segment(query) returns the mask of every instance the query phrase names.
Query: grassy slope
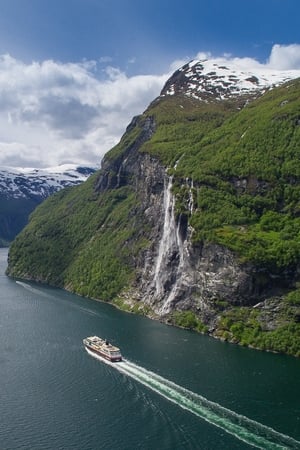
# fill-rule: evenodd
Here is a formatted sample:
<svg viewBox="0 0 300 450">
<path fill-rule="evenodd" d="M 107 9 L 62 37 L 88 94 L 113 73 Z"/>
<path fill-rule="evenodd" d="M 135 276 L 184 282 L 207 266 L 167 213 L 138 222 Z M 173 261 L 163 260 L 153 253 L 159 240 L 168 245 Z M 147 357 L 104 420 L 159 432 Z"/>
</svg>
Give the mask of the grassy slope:
<svg viewBox="0 0 300 450">
<path fill-rule="evenodd" d="M 34 200 L 18 198 L 14 199 L 7 199 L 0 196 L 0 247 L 2 246 L 6 247 L 10 245 L 9 244 L 15 237 L 24 227 L 27 223 L 27 219 L 30 213 L 33 211 L 37 204 Z"/>
<path fill-rule="evenodd" d="M 35 210 L 27 227 L 16 239 L 11 247 L 9 255 L 9 274 L 11 267 L 13 276 L 39 279 L 58 286 L 66 286 L 77 293 L 107 300 L 111 299 L 126 283 L 130 274 L 129 266 L 125 263 L 128 253 L 124 242 L 129 238 L 131 231 L 128 214 L 135 201 L 133 193 L 127 188 L 123 188 L 116 191 L 109 191 L 100 197 L 94 193 L 94 185 L 97 175 L 92 175 L 85 184 L 73 188 L 63 190 L 49 198 Z"/>
<path fill-rule="evenodd" d="M 300 184 L 300 103 L 299 98 L 300 80 L 270 92 L 238 112 L 232 113 L 231 105 L 225 103 L 222 109 L 217 104 L 195 109 L 178 106 L 176 99 L 167 99 L 163 108 L 159 105 L 150 110 L 150 114 L 154 114 L 159 125 L 157 131 L 151 141 L 145 144 L 143 149 L 160 157 L 166 165 L 172 167 L 178 160 L 174 174 L 178 180 L 192 179 L 194 183 L 194 198 L 195 212 L 189 220 L 195 229 L 194 240 L 209 239 L 224 245 L 237 252 L 243 260 L 250 260 L 275 270 L 298 263 L 300 258 Z M 178 203 L 184 213 L 184 197 L 186 193 L 182 182 L 178 181 L 177 190 Z M 237 189 L 233 180 L 244 180 L 248 183 L 246 189 Z"/>
<path fill-rule="evenodd" d="M 300 246 L 299 221 L 300 129 L 299 80 L 286 87 L 274 90 L 239 111 L 231 102 L 208 105 L 184 98 L 168 97 L 159 102 L 155 101 L 140 119 L 141 125 L 148 115 L 156 117 L 157 129 L 151 140 L 145 143 L 140 150 L 158 156 L 174 175 L 178 210 L 187 214 L 186 203 L 187 190 L 181 180 L 193 179 L 195 212 L 189 219 L 195 230 L 194 240 L 206 239 L 223 244 L 236 252 L 242 260 L 250 260 L 276 271 L 299 264 Z M 134 193 L 129 186 L 99 194 L 94 193 L 95 174 L 84 185 L 62 191 L 47 200 L 33 214 L 29 225 L 13 243 L 10 253 L 9 273 L 15 276 L 39 278 L 88 296 L 110 300 L 131 281 L 132 271 L 130 261 L 141 245 L 138 241 L 132 246 L 134 229 L 130 212 L 136 201 Z M 297 291 L 293 291 L 294 303 L 285 300 L 278 331 L 263 330 L 258 313 L 254 319 L 251 308 L 219 311 L 220 316 L 229 318 L 220 322 L 220 336 L 258 347 L 298 354 L 300 350 L 299 324 L 296 319 L 299 309 Z M 124 152 L 139 134 L 139 127 L 135 127 L 123 137 L 120 143 L 107 154 L 107 160 L 112 160 Z M 177 317 L 175 323 L 200 329 L 196 318 L 191 314 L 192 319 Z M 244 190 L 235 188 L 233 181 L 246 178 L 248 187 Z M 294 345 L 287 344 L 291 338 Z M 242 324 L 234 328 L 235 323 Z"/>
<path fill-rule="evenodd" d="M 144 150 L 160 157 L 166 165 L 172 168 L 176 163 L 176 169 L 170 169 L 178 180 L 173 192 L 177 195 L 177 209 L 187 214 L 187 190 L 182 181 L 188 178 L 193 180 L 195 213 L 189 219 L 195 231 L 194 240 L 206 239 L 224 245 L 237 253 L 242 261 L 251 261 L 279 276 L 285 270 L 299 268 L 300 254 L 300 105 L 299 99 L 300 81 L 298 80 L 266 94 L 240 111 L 233 114 L 229 104 L 221 110 L 214 105 L 210 105 L 208 114 L 200 108 L 194 110 L 183 103 L 180 107 L 175 99 L 167 99 L 163 108 L 156 106 L 149 112 L 157 118 L 158 129 L 153 139 L 144 146 Z M 264 308 L 230 308 L 226 305 L 216 305 L 216 311 L 220 318 L 215 335 L 228 340 L 255 347 L 300 356 L 300 291 L 296 288 L 284 297 L 271 301 L 272 312 L 267 316 Z M 193 313 L 182 312 L 174 314 L 171 320 L 178 325 L 203 330 L 201 323 Z M 237 180 L 245 180 L 247 186 L 243 189 L 237 187 Z M 272 328 L 267 324 L 273 320 Z"/>
</svg>

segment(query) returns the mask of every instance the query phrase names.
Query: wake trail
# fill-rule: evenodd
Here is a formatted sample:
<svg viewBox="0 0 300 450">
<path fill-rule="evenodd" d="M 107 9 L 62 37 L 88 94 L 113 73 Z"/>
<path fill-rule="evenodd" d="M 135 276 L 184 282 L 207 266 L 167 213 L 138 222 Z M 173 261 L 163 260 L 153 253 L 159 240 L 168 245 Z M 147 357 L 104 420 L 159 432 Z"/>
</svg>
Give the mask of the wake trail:
<svg viewBox="0 0 300 450">
<path fill-rule="evenodd" d="M 275 450 L 291 449 L 300 450 L 300 442 L 291 437 L 278 432 L 271 428 L 228 409 L 197 394 L 155 373 L 124 359 L 122 362 L 112 363 L 89 352 L 93 356 L 116 369 L 123 374 L 132 378 L 182 408 L 190 412 L 209 423 L 218 427 L 242 441 L 257 448 Z"/>
<path fill-rule="evenodd" d="M 33 286 L 27 283 L 17 280 L 16 283 L 17 284 L 21 286 L 25 289 L 33 293 L 46 298 L 57 301 L 57 296 L 54 294 L 48 293 L 43 290 Z M 60 304 L 65 303 L 67 303 L 69 307 L 70 307 L 77 310 L 92 316 L 99 316 L 101 315 L 97 312 L 92 311 L 87 308 L 82 307 L 75 303 L 70 302 L 64 299 L 60 298 L 59 301 Z"/>
</svg>

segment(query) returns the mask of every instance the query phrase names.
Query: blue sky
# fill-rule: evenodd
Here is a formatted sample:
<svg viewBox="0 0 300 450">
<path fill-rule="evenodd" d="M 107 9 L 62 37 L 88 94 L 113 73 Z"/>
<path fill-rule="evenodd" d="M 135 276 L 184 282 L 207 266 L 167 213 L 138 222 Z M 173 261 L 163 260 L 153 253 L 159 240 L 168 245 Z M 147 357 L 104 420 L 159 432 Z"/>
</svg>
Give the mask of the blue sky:
<svg viewBox="0 0 300 450">
<path fill-rule="evenodd" d="M 75 62 L 86 59 L 111 58 L 113 64 L 131 73 L 160 73 L 165 70 L 173 60 L 191 57 L 201 51 L 217 54 L 230 53 L 236 56 L 247 56 L 255 58 L 263 62 L 267 59 L 273 44 L 287 45 L 300 42 L 299 30 L 300 4 L 299 0 L 204 0 L 193 0 L 186 2 L 179 0 L 154 0 L 148 1 L 136 0 L 0 0 L 0 53 L 8 53 L 15 57 L 24 61 L 51 59 L 67 62 Z"/>
<path fill-rule="evenodd" d="M 116 143 L 132 116 L 143 111 L 159 92 L 167 78 L 175 68 L 202 53 L 218 56 L 251 58 L 267 65 L 272 58 L 273 67 L 286 60 L 285 68 L 300 68 L 300 0 L 207 0 L 173 1 L 157 0 L 0 0 L 0 129 L 0 165 L 43 166 L 68 162 L 98 164 L 103 154 Z"/>
</svg>

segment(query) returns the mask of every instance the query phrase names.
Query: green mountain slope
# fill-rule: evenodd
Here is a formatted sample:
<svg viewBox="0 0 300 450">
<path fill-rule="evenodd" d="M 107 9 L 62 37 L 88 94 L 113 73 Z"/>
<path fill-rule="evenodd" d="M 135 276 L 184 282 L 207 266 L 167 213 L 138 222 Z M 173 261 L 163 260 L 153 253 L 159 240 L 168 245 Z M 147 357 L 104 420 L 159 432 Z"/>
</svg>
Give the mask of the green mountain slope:
<svg viewBox="0 0 300 450">
<path fill-rule="evenodd" d="M 56 193 L 35 210 L 28 225 L 12 244 L 9 255 L 8 275 L 45 282 L 65 288 L 83 295 L 109 301 L 116 301 L 118 305 L 159 317 L 154 300 L 147 303 L 147 297 L 153 297 L 148 266 L 154 265 L 162 229 L 161 219 L 156 214 L 163 209 L 164 169 L 172 180 L 172 192 L 175 199 L 175 217 L 182 237 L 202 258 L 205 250 L 224 255 L 231 255 L 237 265 L 248 277 L 247 285 L 225 294 L 227 280 L 223 278 L 224 296 L 201 293 L 201 298 L 210 312 L 209 316 L 196 306 L 200 294 L 190 293 L 191 303 L 172 302 L 173 311 L 164 318 L 172 323 L 201 330 L 208 330 L 216 336 L 246 345 L 300 355 L 300 293 L 299 284 L 300 240 L 300 79 L 269 91 L 244 107 L 245 99 L 220 101 L 205 103 L 181 95 L 160 97 L 149 106 L 145 113 L 133 120 L 118 145 L 105 156 L 101 171 L 92 176 L 82 185 Z M 180 256 L 174 254 L 172 258 L 176 262 Z"/>
<path fill-rule="evenodd" d="M 28 217 L 29 215 L 37 205 L 37 202 L 31 199 L 26 199 L 24 202 L 24 199 L 8 199 L 4 196 L 0 196 L 0 247 L 8 247 L 10 242 L 14 239 L 18 232 L 19 232 L 24 228 L 28 221 Z"/>
<path fill-rule="evenodd" d="M 125 251 L 123 264 L 119 251 L 124 239 L 128 238 L 129 234 L 126 230 L 128 223 L 128 215 L 133 203 L 132 196 L 126 188 L 118 192 L 110 191 L 100 197 L 94 193 L 95 176 L 91 176 L 84 184 L 73 189 L 65 189 L 48 199 L 32 214 L 29 225 L 15 240 L 9 252 L 9 271 L 12 266 L 13 275 L 18 277 L 32 279 L 67 288 L 84 295 L 108 300 L 116 294 L 123 286 L 130 271 L 125 263 L 126 256 Z"/>
<path fill-rule="evenodd" d="M 166 166 L 173 166 L 178 159 L 175 173 L 177 180 L 178 205 L 184 196 L 184 188 L 181 181 L 187 177 L 193 180 L 195 212 L 190 219 L 195 232 L 194 240 L 211 239 L 228 247 L 237 252 L 242 258 L 281 269 L 299 263 L 300 251 L 299 231 L 300 227 L 300 113 L 299 92 L 300 84 L 299 79 L 283 87 L 272 90 L 240 111 L 232 114 L 226 114 L 226 102 L 223 111 L 215 104 L 196 113 L 190 116 L 181 109 L 177 119 L 176 114 L 168 114 L 171 109 L 167 104 L 167 119 L 164 119 L 160 105 L 152 111 L 160 126 L 152 140 L 146 143 L 143 148 L 161 159 Z M 172 118 L 172 122 L 167 124 L 168 118 Z M 184 208 L 178 207 L 182 213 Z"/>
</svg>

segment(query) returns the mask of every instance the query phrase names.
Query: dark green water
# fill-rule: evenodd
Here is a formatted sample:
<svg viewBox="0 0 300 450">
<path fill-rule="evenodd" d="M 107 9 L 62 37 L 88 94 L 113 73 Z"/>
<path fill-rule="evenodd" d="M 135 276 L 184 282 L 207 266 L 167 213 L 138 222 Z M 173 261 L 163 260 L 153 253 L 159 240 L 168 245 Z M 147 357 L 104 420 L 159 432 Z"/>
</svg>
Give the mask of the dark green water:
<svg viewBox="0 0 300 450">
<path fill-rule="evenodd" d="M 300 360 L 285 356 L 264 353 L 227 344 L 187 331 L 173 328 L 148 319 L 124 313 L 108 305 L 81 298 L 62 291 L 28 283 L 17 283 L 4 275 L 7 251 L 0 249 L 0 334 L 1 342 L 0 365 L 0 450 L 29 449 L 111 450 L 156 449 L 210 449 L 291 448 L 300 449 L 300 366 Z M 82 338 L 94 334 L 106 337 L 120 346 L 126 361 L 119 366 L 106 364 L 88 355 L 82 344 Z"/>
</svg>

